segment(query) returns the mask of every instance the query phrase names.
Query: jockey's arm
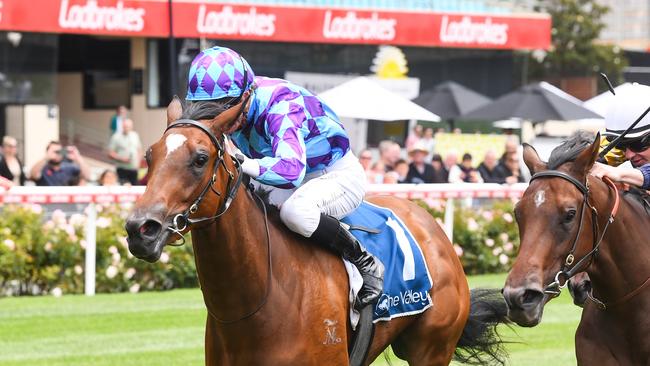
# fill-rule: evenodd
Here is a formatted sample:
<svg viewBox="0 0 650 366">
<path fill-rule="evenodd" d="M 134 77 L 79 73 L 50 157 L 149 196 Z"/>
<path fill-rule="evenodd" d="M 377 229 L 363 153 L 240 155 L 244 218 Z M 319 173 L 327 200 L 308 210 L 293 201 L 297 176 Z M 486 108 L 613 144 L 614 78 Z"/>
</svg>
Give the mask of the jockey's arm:
<svg viewBox="0 0 650 366">
<path fill-rule="evenodd" d="M 268 138 L 271 142 L 273 155 L 264 157 L 259 159 L 246 159 L 242 165 L 242 169 L 261 183 L 282 188 L 294 188 L 300 186 L 306 173 L 307 164 L 305 143 L 299 127 L 288 116 L 284 116 L 281 122 L 266 123 L 266 133 Z"/>
<path fill-rule="evenodd" d="M 624 167 L 614 167 L 599 163 L 595 163 L 591 171 L 592 175 L 599 178 L 607 177 L 616 182 L 629 184 L 645 189 L 649 189 L 650 185 L 650 163 L 638 168 Z"/>
</svg>

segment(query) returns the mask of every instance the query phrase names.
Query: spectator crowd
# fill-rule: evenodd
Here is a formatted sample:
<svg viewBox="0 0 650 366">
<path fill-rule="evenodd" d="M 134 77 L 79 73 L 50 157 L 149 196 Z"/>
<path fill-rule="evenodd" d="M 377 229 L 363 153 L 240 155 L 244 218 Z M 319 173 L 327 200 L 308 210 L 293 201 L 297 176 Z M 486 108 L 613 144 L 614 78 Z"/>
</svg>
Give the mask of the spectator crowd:
<svg viewBox="0 0 650 366">
<path fill-rule="evenodd" d="M 445 152 L 443 157 L 440 153 L 434 153 L 436 144 L 433 129 L 429 128 L 424 129 L 421 125 L 416 125 L 405 141 L 405 149 L 393 141 L 385 140 L 380 142 L 378 146 L 378 157 L 375 159 L 371 150 L 366 149 L 361 151 L 358 156 L 365 170 L 368 182 L 376 184 L 387 183 L 488 183 L 511 184 L 525 181 L 521 168 L 517 141 L 513 138 L 507 139 L 500 157 L 494 149 L 487 150 L 479 164 L 470 153 L 465 152 L 461 155 L 457 149 L 450 149 Z"/>
<path fill-rule="evenodd" d="M 433 129 L 416 125 L 406 139 L 404 148 L 394 141 L 386 140 L 380 142 L 378 146 L 378 157 L 369 149 L 363 150 L 357 155 L 364 169 L 369 183 L 380 184 L 409 183 L 489 183 L 510 184 L 525 181 L 520 168 L 520 160 L 517 140 L 507 139 L 500 157 L 495 150 L 488 150 L 479 163 L 471 154 L 453 149 L 440 153 L 435 153 L 436 141 Z M 0 153 L 0 176 L 4 185 L 24 185 L 28 182 L 44 186 L 65 186 L 90 184 L 107 185 L 129 184 L 127 185 L 146 184 L 145 177 L 141 177 L 140 170 L 142 162 L 143 148 L 139 136 L 134 130 L 134 123 L 129 117 L 126 107 L 120 106 L 110 121 L 111 136 L 106 147 L 107 157 L 115 168 L 104 170 L 93 182 L 87 161 L 75 146 L 66 146 L 57 141 L 51 141 L 45 148 L 45 155 L 27 170 L 18 156 L 18 141 L 9 135 L 2 138 L 2 149 Z"/>
</svg>

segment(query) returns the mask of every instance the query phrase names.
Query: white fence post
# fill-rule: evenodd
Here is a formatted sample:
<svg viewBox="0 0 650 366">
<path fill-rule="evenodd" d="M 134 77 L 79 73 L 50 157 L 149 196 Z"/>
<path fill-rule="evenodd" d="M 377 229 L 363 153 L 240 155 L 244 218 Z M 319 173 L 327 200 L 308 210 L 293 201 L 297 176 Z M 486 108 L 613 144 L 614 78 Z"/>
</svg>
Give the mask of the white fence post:
<svg viewBox="0 0 650 366">
<path fill-rule="evenodd" d="M 86 242 L 85 255 L 85 295 L 90 296 L 95 295 L 95 282 L 96 260 L 96 221 L 97 213 L 95 203 L 90 203 L 87 210 L 87 217 L 85 229 L 85 238 Z"/>
<path fill-rule="evenodd" d="M 454 215 L 454 199 L 448 198 L 446 202 L 444 217 L 444 230 L 450 241 L 453 243 L 453 237 Z"/>
</svg>

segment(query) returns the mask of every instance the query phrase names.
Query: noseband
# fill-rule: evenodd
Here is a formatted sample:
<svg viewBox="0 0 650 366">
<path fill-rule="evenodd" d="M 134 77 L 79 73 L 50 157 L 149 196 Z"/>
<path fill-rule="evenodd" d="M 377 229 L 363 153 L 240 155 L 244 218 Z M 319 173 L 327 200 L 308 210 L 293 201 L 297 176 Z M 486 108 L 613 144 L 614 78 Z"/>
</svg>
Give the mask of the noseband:
<svg viewBox="0 0 650 366">
<path fill-rule="evenodd" d="M 609 226 L 613 221 L 618 209 L 619 203 L 619 197 L 618 190 L 614 184 L 609 178 L 605 177 L 603 179 L 607 186 L 613 188 L 615 196 L 615 202 L 610 212 L 609 217 L 599 237 L 599 231 L 598 222 L 598 213 L 595 207 L 589 203 L 589 187 L 587 179 L 584 184 L 575 178 L 561 171 L 555 170 L 549 170 L 534 174 L 531 178 L 530 182 L 536 179 L 545 178 L 560 178 L 570 182 L 583 194 L 583 202 L 580 213 L 579 226 L 570 251 L 565 258 L 564 264 L 559 272 L 555 276 L 554 281 L 544 288 L 544 293 L 556 297 L 560 295 L 561 291 L 567 284 L 569 279 L 579 272 L 585 269 L 580 269 L 581 265 L 588 260 L 593 261 L 594 256 L 598 253 L 599 247 Z M 590 209 L 592 217 L 593 241 L 592 250 L 575 263 L 575 253 L 582 228 L 584 212 L 586 208 Z"/>
<path fill-rule="evenodd" d="M 210 129 L 200 122 L 190 119 L 181 119 L 172 123 L 166 128 L 165 132 L 173 128 L 188 127 L 192 127 L 197 128 L 204 132 L 210 139 L 217 152 L 217 156 L 214 161 L 213 165 L 212 176 L 201 192 L 192 204 L 182 213 L 177 214 L 172 221 L 172 225 L 167 228 L 181 237 L 182 243 L 172 245 L 182 245 L 186 242 L 181 232 L 191 225 L 212 221 L 224 214 L 227 210 L 235 197 L 243 178 L 241 163 L 236 159 L 232 159 L 235 165 L 237 172 L 236 179 L 234 173 L 229 169 L 225 163 L 224 156 L 224 150 L 225 139 L 222 135 L 221 141 L 214 135 Z M 213 188 L 217 178 L 217 173 L 220 166 L 223 166 L 228 175 L 228 182 L 226 188 L 226 196 L 221 206 L 215 215 L 209 217 L 195 218 L 190 218 L 191 215 L 197 212 L 199 206 L 210 188 L 217 196 L 221 196 L 221 193 Z"/>
</svg>

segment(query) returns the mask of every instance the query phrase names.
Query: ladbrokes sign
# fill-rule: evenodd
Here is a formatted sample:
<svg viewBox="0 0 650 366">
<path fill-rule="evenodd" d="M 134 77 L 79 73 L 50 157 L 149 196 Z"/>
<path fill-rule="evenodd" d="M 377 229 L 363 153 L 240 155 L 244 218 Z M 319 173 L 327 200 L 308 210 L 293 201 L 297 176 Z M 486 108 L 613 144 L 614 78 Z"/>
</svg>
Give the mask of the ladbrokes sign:
<svg viewBox="0 0 650 366">
<path fill-rule="evenodd" d="M 179 37 L 204 37 L 222 39 L 317 43 L 384 44 L 415 46 L 514 49 L 547 49 L 550 45 L 551 21 L 549 15 L 529 14 L 521 16 L 498 16 L 413 12 L 270 6 L 253 6 L 197 2 L 190 0 L 173 0 L 174 36 Z M 37 32 L 128 35 L 156 37 L 166 37 L 169 33 L 168 2 L 155 0 L 0 0 L 0 30 L 29 31 Z"/>
</svg>

